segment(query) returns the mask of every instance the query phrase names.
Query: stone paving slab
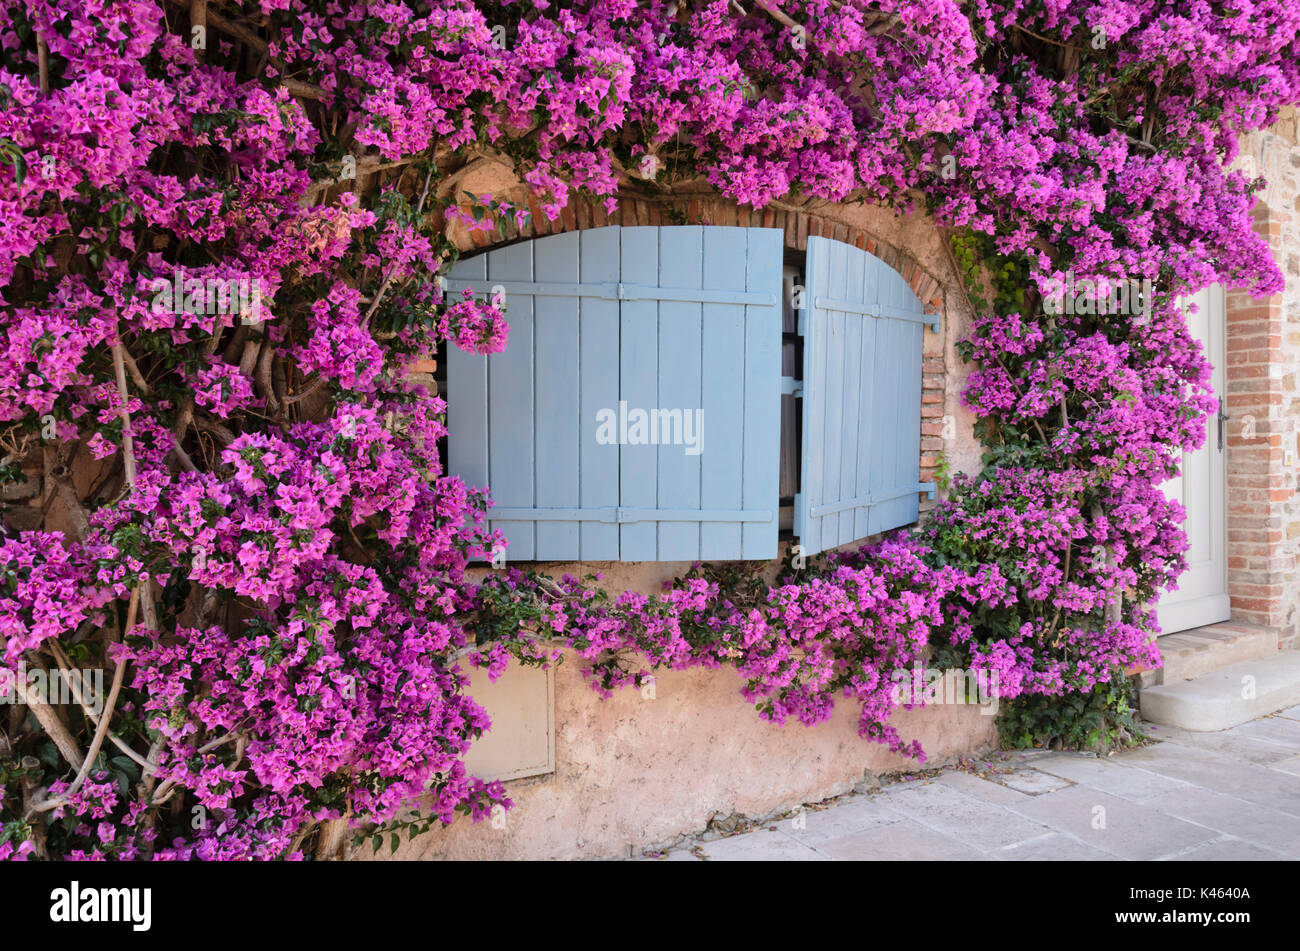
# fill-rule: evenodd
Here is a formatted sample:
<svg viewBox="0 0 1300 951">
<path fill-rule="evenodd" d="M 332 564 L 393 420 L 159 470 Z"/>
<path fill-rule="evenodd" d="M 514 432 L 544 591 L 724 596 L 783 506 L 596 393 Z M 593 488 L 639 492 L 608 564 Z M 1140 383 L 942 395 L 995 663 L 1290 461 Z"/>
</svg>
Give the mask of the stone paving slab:
<svg viewBox="0 0 1300 951">
<path fill-rule="evenodd" d="M 1145 803 L 1152 809 L 1205 827 L 1219 833 L 1242 839 L 1273 853 L 1275 857 L 1300 857 L 1300 821 L 1281 812 L 1189 785 L 1154 798 Z"/>
<path fill-rule="evenodd" d="M 1279 746 L 1294 752 L 1300 752 L 1300 728 L 1296 720 L 1275 716 L 1252 721 L 1234 728 L 1229 732 Z"/>
<path fill-rule="evenodd" d="M 1188 786 L 1185 782 L 1116 762 L 1117 757 L 1102 758 L 1086 754 L 1061 753 L 1039 761 L 1037 769 L 1110 794 L 1139 803 L 1158 795 Z"/>
<path fill-rule="evenodd" d="M 1036 838 L 1052 831 L 1040 822 L 1020 817 L 1007 811 L 1021 806 L 1022 802 L 1011 803 L 1008 807 L 985 802 L 942 783 L 932 783 L 924 786 L 896 792 L 886 789 L 878 798 L 890 809 L 904 814 L 914 821 L 950 838 L 955 839 L 984 852 Z"/>
<path fill-rule="evenodd" d="M 864 797 L 846 801 L 821 811 L 806 810 L 779 822 L 778 829 L 798 842 L 814 847 L 824 842 L 899 822 L 903 817 L 898 813 L 885 807 L 878 797 Z"/>
<path fill-rule="evenodd" d="M 1116 858 L 1136 860 L 1153 860 L 1168 857 L 1183 850 L 1219 837 L 1214 831 L 1090 787 L 1076 786 L 1012 805 L 1008 808 L 1060 831 L 1068 832 L 1085 843 Z"/>
<path fill-rule="evenodd" d="M 1070 780 L 1043 770 L 1043 763 L 1051 761 L 1045 758 L 1037 762 L 1034 767 L 1021 769 L 1003 776 L 1000 781 L 1011 789 L 1030 795 L 1038 795 L 1070 786 Z"/>
<path fill-rule="evenodd" d="M 1005 847 L 989 854 L 990 858 L 1006 861 L 1103 861 L 1114 860 L 1114 856 L 1093 847 L 1067 833 L 1052 832 L 1045 835 L 1028 841 Z"/>
<path fill-rule="evenodd" d="M 1294 755 L 1293 751 L 1274 743 L 1240 733 L 1240 727 L 1213 733 L 1196 733 L 1169 726 L 1153 726 L 1150 731 L 1151 738 L 1160 742 L 1223 753 L 1244 761 L 1268 766 Z"/>
<path fill-rule="evenodd" d="M 1225 838 L 1198 847 L 1170 858 L 1169 861 L 1278 861 L 1278 855 L 1239 839 Z"/>
<path fill-rule="evenodd" d="M 710 861 L 770 860 L 775 861 L 829 861 L 829 856 L 797 841 L 779 831 L 774 832 L 765 829 L 757 831 L 719 839 L 702 844 L 699 848 Z"/>
<path fill-rule="evenodd" d="M 1003 804 L 1027 798 L 1027 794 L 962 770 L 951 770 L 941 773 L 937 778 L 937 782 L 950 786 L 984 801 L 999 804 Z"/>
<path fill-rule="evenodd" d="M 1125 754 L 1125 761 L 1147 770 L 1250 803 L 1273 808 L 1300 818 L 1300 787 L 1290 775 L 1262 766 L 1238 761 L 1227 755 L 1168 744 L 1161 744 Z"/>
<path fill-rule="evenodd" d="M 908 819 L 899 822 L 831 840 L 819 846 L 817 851 L 834 860 L 871 861 L 928 860 L 941 861 L 977 861 L 985 858 L 985 854 L 951 837 Z"/>
<path fill-rule="evenodd" d="M 897 861 L 1061 861 L 1138 860 L 1199 861 L 1300 859 L 1300 707 L 1216 733 L 1195 733 L 1164 727 L 1150 731 L 1156 743 L 1107 757 L 1037 750 L 1000 753 L 973 763 L 885 784 L 882 788 L 799 808 L 732 836 L 688 839 L 664 853 L 647 853 L 646 858 L 673 861 Z"/>
<path fill-rule="evenodd" d="M 1298 755 L 1272 764 L 1271 768 L 1291 775 L 1300 776 L 1300 755 Z"/>
</svg>

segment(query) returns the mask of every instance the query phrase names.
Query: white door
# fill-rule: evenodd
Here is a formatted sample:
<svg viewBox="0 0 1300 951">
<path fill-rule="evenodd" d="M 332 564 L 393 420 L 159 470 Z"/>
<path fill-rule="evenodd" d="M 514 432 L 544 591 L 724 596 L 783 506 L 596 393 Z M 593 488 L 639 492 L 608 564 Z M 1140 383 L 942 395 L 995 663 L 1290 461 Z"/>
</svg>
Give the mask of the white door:
<svg viewBox="0 0 1300 951">
<path fill-rule="evenodd" d="M 1207 422 L 1207 442 L 1197 451 L 1183 453 L 1181 475 L 1161 485 L 1166 497 L 1178 499 L 1187 511 L 1183 528 L 1188 538 L 1187 569 L 1178 581 L 1178 590 L 1165 593 L 1160 599 L 1157 613 L 1162 632 L 1168 634 L 1229 619 L 1230 605 L 1226 581 L 1225 444 L 1227 432 L 1213 416 Z M 1197 294 L 1192 300 L 1200 306 L 1196 314 L 1188 314 L 1189 330 L 1202 344 L 1206 357 L 1213 365 L 1212 385 L 1216 396 L 1225 400 L 1225 293 L 1222 285 L 1215 285 Z M 1226 411 L 1222 402 L 1220 412 Z"/>
</svg>

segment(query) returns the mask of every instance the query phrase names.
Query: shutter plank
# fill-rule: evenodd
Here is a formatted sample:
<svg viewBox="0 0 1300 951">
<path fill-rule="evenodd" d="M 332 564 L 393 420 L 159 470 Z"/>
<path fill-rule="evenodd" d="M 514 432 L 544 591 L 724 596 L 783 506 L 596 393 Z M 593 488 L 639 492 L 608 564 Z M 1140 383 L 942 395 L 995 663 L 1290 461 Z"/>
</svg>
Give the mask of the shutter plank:
<svg viewBox="0 0 1300 951">
<path fill-rule="evenodd" d="M 877 329 L 877 346 L 872 414 L 875 440 L 872 450 L 870 488 L 873 494 L 885 493 L 893 484 L 893 458 L 897 437 L 897 421 L 893 408 L 898 396 L 899 373 L 894 358 L 898 351 L 898 321 L 874 319 Z M 891 269 L 877 260 L 873 264 L 879 293 L 879 300 L 882 306 L 894 306 L 896 302 L 895 288 L 890 279 Z M 890 505 L 887 500 L 872 505 L 868 528 L 871 534 L 878 534 L 887 527 Z"/>
<path fill-rule="evenodd" d="M 876 392 L 879 321 L 868 319 L 861 322 L 860 357 L 860 387 L 858 407 L 859 433 L 855 487 L 855 498 L 869 495 L 872 490 L 872 474 L 873 456 L 881 442 L 876 416 Z M 862 282 L 861 301 L 866 307 L 879 304 L 879 276 L 874 259 L 866 258 L 862 262 Z M 871 506 L 865 506 L 854 510 L 854 538 L 864 538 L 870 535 Z"/>
<path fill-rule="evenodd" d="M 880 323 L 885 345 L 881 355 L 887 366 L 886 375 L 889 399 L 883 400 L 878 409 L 885 429 L 887 451 L 884 455 L 884 465 L 876 491 L 888 496 L 875 506 L 873 532 L 882 532 L 907 524 L 914 519 L 908 517 L 915 502 L 915 493 L 899 496 L 895 494 L 906 482 L 900 477 L 905 465 L 903 458 L 911 442 L 910 431 L 915 427 L 919 439 L 919 416 L 914 426 L 904 417 L 910 410 L 910 345 L 913 339 L 913 329 L 904 321 L 881 319 Z M 907 309 L 910 290 L 897 272 L 887 268 L 881 275 L 882 302 L 891 307 Z"/>
<path fill-rule="evenodd" d="M 780 428 L 777 415 L 781 407 L 780 378 L 782 312 L 780 302 L 784 234 L 778 229 L 747 229 L 746 284 L 748 291 L 770 293 L 779 302 L 769 306 L 751 305 L 746 307 L 745 330 L 745 375 L 743 503 L 746 509 L 771 509 L 770 522 L 746 522 L 742 527 L 742 554 L 745 559 L 774 559 L 778 552 Z"/>
<path fill-rule="evenodd" d="M 658 326 L 658 399 L 640 408 L 693 409 L 702 407 L 702 304 L 660 300 Z M 703 286 L 703 228 L 699 226 L 679 226 L 660 229 L 659 286 L 697 289 Z M 657 449 L 658 481 L 658 503 L 661 508 L 699 508 L 701 484 L 700 456 L 687 456 L 683 445 L 661 443 Z M 700 523 L 659 523 L 658 556 L 661 561 L 694 560 L 700 558 Z"/>
<path fill-rule="evenodd" d="M 658 306 L 654 300 L 622 301 L 620 308 L 619 364 L 620 368 L 620 400 L 626 401 L 628 409 L 657 406 L 659 329 Z M 646 445 L 621 445 L 619 449 L 620 505 L 632 508 L 656 508 L 658 499 L 656 453 L 655 447 Z M 659 280 L 659 228 L 640 226 L 621 228 L 621 273 L 623 281 L 654 284 Z M 658 525 L 653 522 L 634 522 L 620 525 L 620 559 L 624 561 L 650 561 L 658 559 Z"/>
<path fill-rule="evenodd" d="M 601 508 L 619 505 L 620 480 L 619 467 L 620 450 L 617 444 L 602 445 L 596 442 L 597 413 L 606 408 L 617 414 L 620 389 L 620 314 L 618 301 L 584 297 L 579 303 L 581 348 L 579 362 L 581 398 L 580 487 L 581 506 L 585 508 Z M 580 268 L 582 282 L 617 282 L 620 274 L 620 227 L 610 227 L 580 232 Z M 580 525 L 580 557 L 584 560 L 619 560 L 619 528 L 617 524 L 583 521 Z"/>
<path fill-rule="evenodd" d="M 489 393 L 489 483 L 495 504 L 503 508 L 527 508 L 535 506 L 534 351 L 535 344 L 533 298 L 513 294 L 507 301 L 507 321 L 511 328 L 506 351 L 488 357 Z M 489 252 L 487 256 L 488 283 L 507 280 L 531 280 L 533 243 L 528 242 Z M 535 523 L 531 521 L 493 521 L 492 526 L 502 531 L 509 543 L 507 559 L 532 561 L 536 556 Z"/>
<path fill-rule="evenodd" d="M 700 506 L 705 509 L 740 510 L 743 506 L 745 363 L 745 306 L 712 303 L 703 305 L 701 341 L 703 432 L 699 460 L 701 467 Z M 713 227 L 703 230 L 703 284 L 705 288 L 744 291 L 747 285 L 747 243 L 745 229 L 730 227 Z M 701 523 L 699 558 L 706 560 L 732 560 L 742 558 L 742 523 Z"/>
<path fill-rule="evenodd" d="M 488 408 L 488 361 L 486 356 L 467 353 L 449 341 L 447 348 L 447 430 L 447 472 L 460 477 L 468 486 L 480 488 L 489 485 L 488 442 L 489 429 Z M 449 273 L 448 277 L 476 282 L 475 290 L 486 292 L 486 257 L 458 261 Z"/>
<path fill-rule="evenodd" d="M 820 517 L 814 518 L 808 513 L 826 499 L 823 475 L 825 423 L 827 411 L 827 386 L 826 382 L 828 321 L 826 312 L 816 306 L 816 290 L 825 287 L 829 278 L 829 243 L 823 239 L 808 242 L 805 301 L 807 306 L 804 373 L 803 458 L 804 474 L 801 480 L 801 496 L 803 516 L 799 529 L 801 543 L 806 553 L 821 552 L 823 547 Z"/>
<path fill-rule="evenodd" d="M 829 311 L 827 318 L 823 477 L 823 496 L 827 501 L 852 497 L 841 491 L 841 447 L 844 412 L 847 395 L 844 376 L 844 358 L 846 321 L 854 318 L 841 312 Z M 830 242 L 824 294 L 836 300 L 843 300 L 848 247 L 841 242 Z M 833 514 L 820 519 L 821 545 L 823 551 L 839 545 L 839 514 Z"/>
<path fill-rule="evenodd" d="M 859 437 L 862 427 L 862 420 L 859 414 L 861 378 L 861 340 L 865 321 L 858 315 L 845 315 L 845 327 L 843 347 L 843 393 L 840 445 L 840 465 L 839 482 L 841 497 L 856 498 Z M 846 246 L 842 291 L 843 299 L 861 304 L 866 262 L 856 249 Z M 839 513 L 837 520 L 836 544 L 845 544 L 856 539 L 856 509 L 849 508 Z"/>
<path fill-rule="evenodd" d="M 536 345 L 535 429 L 536 437 L 536 501 L 539 508 L 577 508 L 581 505 L 579 478 L 580 401 L 579 316 L 578 300 L 552 297 L 534 297 L 533 301 Z M 577 231 L 532 241 L 535 274 L 548 280 L 577 282 L 579 278 L 579 240 Z M 536 560 L 575 560 L 580 557 L 579 521 L 543 521 L 536 523 Z"/>
</svg>

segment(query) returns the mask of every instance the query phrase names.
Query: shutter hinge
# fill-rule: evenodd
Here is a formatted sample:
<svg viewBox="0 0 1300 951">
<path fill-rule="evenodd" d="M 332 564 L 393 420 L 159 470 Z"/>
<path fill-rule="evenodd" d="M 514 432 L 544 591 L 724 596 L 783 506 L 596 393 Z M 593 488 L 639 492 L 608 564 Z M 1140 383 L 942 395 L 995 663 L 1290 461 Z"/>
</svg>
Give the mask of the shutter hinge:
<svg viewBox="0 0 1300 951">
<path fill-rule="evenodd" d="M 605 284 L 597 285 L 600 289 L 599 297 L 608 300 L 616 300 L 620 301 L 632 299 L 632 293 L 631 286 L 622 282 L 611 282 Z"/>
<path fill-rule="evenodd" d="M 802 380 L 797 380 L 792 377 L 783 376 L 781 379 L 781 391 L 782 395 L 790 395 L 799 398 L 803 398 L 804 391 Z"/>
<path fill-rule="evenodd" d="M 934 500 L 936 497 L 936 484 L 932 481 L 930 482 L 918 483 L 916 489 L 917 492 L 925 492 L 930 500 Z"/>
<path fill-rule="evenodd" d="M 936 311 L 925 315 L 930 319 L 928 323 L 929 329 L 936 334 L 940 332 L 940 313 Z"/>
</svg>

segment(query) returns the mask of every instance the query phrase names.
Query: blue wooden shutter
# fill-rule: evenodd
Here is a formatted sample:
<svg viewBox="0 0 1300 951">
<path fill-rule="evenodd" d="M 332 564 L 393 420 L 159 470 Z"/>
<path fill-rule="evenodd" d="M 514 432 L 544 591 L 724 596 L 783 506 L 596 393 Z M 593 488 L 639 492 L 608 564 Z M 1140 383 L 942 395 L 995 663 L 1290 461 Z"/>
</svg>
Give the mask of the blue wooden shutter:
<svg viewBox="0 0 1300 951">
<path fill-rule="evenodd" d="M 795 532 L 806 554 L 813 554 L 918 520 L 919 493 L 933 488 L 919 482 L 921 373 L 923 325 L 932 321 L 901 275 L 870 254 L 843 243 L 810 236 L 807 249 L 804 308 L 799 322 L 804 341 L 801 477 L 795 508 Z"/>
<path fill-rule="evenodd" d="M 773 558 L 777 552 L 782 232 L 775 229 L 704 227 L 609 227 L 536 239 L 459 261 L 447 281 L 453 296 L 469 285 L 479 295 L 503 288 L 510 334 L 506 351 L 485 358 L 451 347 L 448 354 L 449 470 L 474 485 L 490 485 L 494 502 L 490 526 L 504 531 L 512 560 L 711 560 Z M 620 402 L 632 409 L 703 410 L 701 453 L 687 456 L 683 444 L 601 445 L 596 440 L 598 411 L 620 411 Z"/>
</svg>

